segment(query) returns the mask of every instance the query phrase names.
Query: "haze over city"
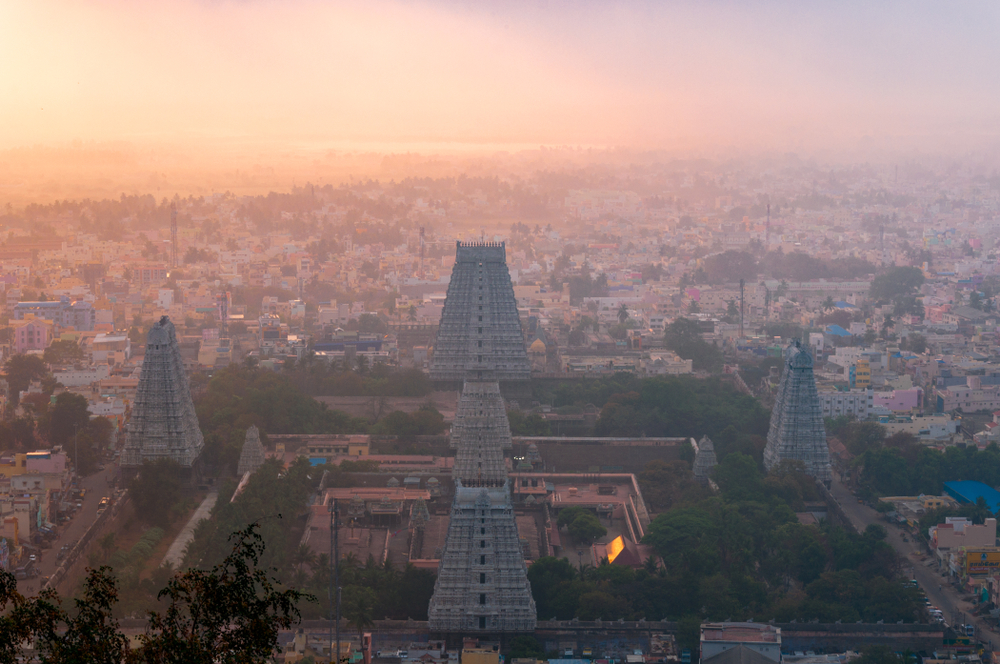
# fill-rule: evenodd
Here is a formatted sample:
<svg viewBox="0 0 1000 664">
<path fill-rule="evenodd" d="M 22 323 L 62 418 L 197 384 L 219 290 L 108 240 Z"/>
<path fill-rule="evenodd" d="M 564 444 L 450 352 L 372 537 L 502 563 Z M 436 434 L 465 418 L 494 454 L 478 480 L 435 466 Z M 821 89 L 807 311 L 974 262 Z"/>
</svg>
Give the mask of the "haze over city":
<svg viewBox="0 0 1000 664">
<path fill-rule="evenodd" d="M 981 2 L 537 2 L 180 0 L 173 2 L 6 0 L 0 13 L 0 660 L 148 664 L 230 661 L 316 664 L 1000 664 L 1000 87 L 1000 4 Z"/>
<path fill-rule="evenodd" d="M 0 146 L 7 149 L 40 146 L 96 151 L 117 150 L 176 154 L 191 167 L 238 168 L 248 155 L 280 165 L 288 155 L 335 152 L 496 152 L 548 146 L 615 148 L 717 157 L 793 151 L 805 156 L 874 160 L 921 154 L 952 156 L 995 153 L 1000 92 L 991 82 L 999 55 L 1000 10 L 994 3 L 866 2 L 811 3 L 659 2 L 610 3 L 314 2 L 77 2 L 12 0 L 0 6 Z M 45 156 L 6 151 L 3 161 L 13 165 Z"/>
</svg>

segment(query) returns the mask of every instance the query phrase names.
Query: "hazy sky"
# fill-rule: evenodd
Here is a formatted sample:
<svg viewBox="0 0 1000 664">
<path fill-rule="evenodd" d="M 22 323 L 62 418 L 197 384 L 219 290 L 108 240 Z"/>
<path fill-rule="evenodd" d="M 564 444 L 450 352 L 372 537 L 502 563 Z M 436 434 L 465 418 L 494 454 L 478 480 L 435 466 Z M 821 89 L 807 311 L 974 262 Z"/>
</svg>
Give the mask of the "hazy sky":
<svg viewBox="0 0 1000 664">
<path fill-rule="evenodd" d="M 1000 118 L 1000 3 L 992 2 L 636 2 L 375 2 L 175 0 L 168 1 L 0 0 L 0 147 L 81 140 L 163 141 L 213 139 L 399 147 L 430 143 L 594 145 L 677 148 L 720 147 L 799 149 L 874 144 L 961 149 L 995 141 Z"/>
</svg>

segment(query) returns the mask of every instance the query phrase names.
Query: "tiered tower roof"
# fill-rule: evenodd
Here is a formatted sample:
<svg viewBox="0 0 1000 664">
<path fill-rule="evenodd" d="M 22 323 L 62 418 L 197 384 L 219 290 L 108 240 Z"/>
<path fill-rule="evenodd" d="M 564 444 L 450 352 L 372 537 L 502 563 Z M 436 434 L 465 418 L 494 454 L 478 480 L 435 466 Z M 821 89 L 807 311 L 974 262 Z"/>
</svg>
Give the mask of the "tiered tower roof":
<svg viewBox="0 0 1000 664">
<path fill-rule="evenodd" d="M 237 470 L 237 475 L 241 477 L 246 473 L 253 473 L 264 464 L 265 458 L 264 449 L 260 440 L 258 428 L 252 424 L 247 430 L 244 444 L 242 448 Z"/>
<path fill-rule="evenodd" d="M 457 450 L 452 476 L 461 480 L 465 486 L 502 486 L 508 477 L 503 452 L 512 447 L 511 433 L 504 403 L 498 383 L 467 380 L 464 385 L 451 431 L 451 446 Z"/>
<path fill-rule="evenodd" d="M 429 610 L 430 629 L 441 632 L 530 632 L 535 629 L 537 617 L 507 484 L 500 487 L 465 487 L 459 480 L 444 548 Z"/>
<path fill-rule="evenodd" d="M 461 381 L 468 377 L 479 378 L 487 374 L 500 382 L 529 380 L 530 368 L 512 284 L 506 263 L 505 244 L 493 242 L 456 242 L 456 260 L 451 277 L 435 343 L 430 373 L 434 381 Z"/>
<path fill-rule="evenodd" d="M 126 440 L 122 456 L 122 467 L 136 468 L 147 462 L 165 458 L 172 459 L 184 467 L 190 468 L 196 463 L 204 445 L 173 324 L 167 316 L 163 316 L 148 332 L 145 355 L 130 419 L 126 427 Z"/>
<path fill-rule="evenodd" d="M 536 613 L 510 495 L 503 450 L 512 447 L 509 424 L 498 383 L 466 380 L 452 432 L 452 445 L 457 448 L 455 468 L 456 490 L 446 541 L 429 610 L 431 630 L 446 632 L 526 632 L 535 629 Z"/>
<path fill-rule="evenodd" d="M 693 474 L 695 479 L 703 484 L 708 484 L 712 468 L 718 464 L 717 459 L 711 439 L 706 435 L 697 443 L 697 451 L 693 466 Z"/>
<path fill-rule="evenodd" d="M 831 482 L 832 474 L 828 444 L 813 369 L 813 356 L 796 341 L 788 347 L 784 354 L 785 370 L 780 380 L 770 422 L 767 444 L 764 451 L 764 464 L 769 471 L 785 460 L 797 460 L 803 463 L 808 474 L 824 482 Z"/>
</svg>

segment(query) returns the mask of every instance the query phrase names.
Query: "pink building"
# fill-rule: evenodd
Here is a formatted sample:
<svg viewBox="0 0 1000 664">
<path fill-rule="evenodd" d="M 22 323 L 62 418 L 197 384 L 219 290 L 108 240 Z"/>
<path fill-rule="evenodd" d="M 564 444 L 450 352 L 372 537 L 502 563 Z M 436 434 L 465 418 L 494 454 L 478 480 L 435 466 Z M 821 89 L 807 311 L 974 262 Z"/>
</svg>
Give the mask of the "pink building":
<svg viewBox="0 0 1000 664">
<path fill-rule="evenodd" d="M 923 390 L 920 388 L 912 388 L 904 390 L 895 390 L 891 392 L 874 393 L 873 405 L 877 408 L 882 407 L 886 408 L 893 412 L 909 412 L 921 407 L 923 399 Z"/>
<path fill-rule="evenodd" d="M 51 343 L 53 335 L 53 324 L 49 321 L 32 316 L 20 321 L 9 321 L 14 329 L 14 349 L 16 354 L 22 354 L 32 350 L 44 350 Z"/>
<path fill-rule="evenodd" d="M 930 529 L 931 543 L 933 548 L 951 550 L 961 548 L 972 548 L 991 547 L 995 545 L 997 523 L 995 518 L 988 518 L 983 525 L 974 525 L 965 518 L 946 517 L 946 524 L 940 524 Z"/>
</svg>

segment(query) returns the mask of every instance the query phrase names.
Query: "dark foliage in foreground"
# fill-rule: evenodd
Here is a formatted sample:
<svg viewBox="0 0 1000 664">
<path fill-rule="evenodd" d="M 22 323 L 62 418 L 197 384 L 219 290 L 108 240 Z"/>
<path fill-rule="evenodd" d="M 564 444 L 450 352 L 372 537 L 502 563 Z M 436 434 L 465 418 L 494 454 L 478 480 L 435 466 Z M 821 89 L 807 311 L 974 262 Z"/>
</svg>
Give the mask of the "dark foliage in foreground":
<svg viewBox="0 0 1000 664">
<path fill-rule="evenodd" d="M 280 589 L 269 569 L 257 565 L 265 548 L 255 523 L 231 535 L 232 550 L 222 562 L 208 571 L 191 569 L 174 576 L 159 595 L 169 602 L 165 613 L 150 612 L 148 630 L 137 649 L 131 650 L 112 612 L 118 600 L 118 585 L 109 567 L 89 570 L 82 597 L 73 601 L 74 611 L 65 610 L 56 591 L 48 590 L 28 599 L 18 593 L 13 575 L 0 570 L 0 606 L 7 610 L 0 620 L 0 664 L 13 663 L 24 657 L 23 646 L 31 642 L 36 657 L 45 664 L 65 664 L 80 662 L 143 664 L 238 662 L 270 662 L 276 652 L 278 632 L 299 622 L 298 603 L 314 599 L 298 591 Z"/>
</svg>

